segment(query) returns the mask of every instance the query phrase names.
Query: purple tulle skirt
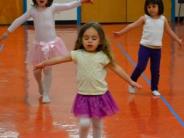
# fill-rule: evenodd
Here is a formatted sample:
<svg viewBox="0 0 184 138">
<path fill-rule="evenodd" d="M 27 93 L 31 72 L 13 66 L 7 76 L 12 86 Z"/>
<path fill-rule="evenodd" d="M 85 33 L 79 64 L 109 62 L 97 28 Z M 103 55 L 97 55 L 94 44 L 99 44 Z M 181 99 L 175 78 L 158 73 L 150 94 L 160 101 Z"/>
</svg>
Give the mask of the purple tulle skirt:
<svg viewBox="0 0 184 138">
<path fill-rule="evenodd" d="M 47 59 L 57 56 L 63 56 L 68 54 L 69 53 L 62 39 L 58 37 L 54 40 L 49 42 L 35 42 L 32 48 L 29 52 L 28 58 L 28 62 L 30 62 L 34 65 L 35 65 Z"/>
<path fill-rule="evenodd" d="M 119 110 L 109 91 L 108 90 L 105 94 L 101 95 L 94 95 L 96 96 L 90 95 L 84 95 L 78 94 L 76 95 L 73 107 L 73 112 L 76 117 L 83 117 L 96 118 L 100 118 L 108 116 L 115 114 Z"/>
</svg>

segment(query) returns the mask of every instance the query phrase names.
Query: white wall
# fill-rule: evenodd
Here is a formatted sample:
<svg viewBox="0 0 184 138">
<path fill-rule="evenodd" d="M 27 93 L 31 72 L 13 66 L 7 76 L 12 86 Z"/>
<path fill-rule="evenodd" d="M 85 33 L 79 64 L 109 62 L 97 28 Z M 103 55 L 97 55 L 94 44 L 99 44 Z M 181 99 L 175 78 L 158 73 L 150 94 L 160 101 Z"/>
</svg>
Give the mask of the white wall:
<svg viewBox="0 0 184 138">
<path fill-rule="evenodd" d="M 72 9 L 58 13 L 57 15 L 56 13 L 55 20 L 67 20 L 65 21 L 73 20 L 77 20 L 77 8 L 73 8 L 75 9 Z M 73 1 L 71 0 L 54 0 L 54 3 L 63 3 Z M 27 9 L 29 9 L 30 8 L 32 4 L 32 0 L 27 0 Z"/>
<path fill-rule="evenodd" d="M 175 0 L 175 6 L 176 4 L 175 11 L 175 16 L 177 17 L 178 16 L 179 6 L 181 4 L 178 4 L 178 0 Z M 181 5 L 180 13 L 180 17 L 184 17 L 184 4 Z"/>
</svg>

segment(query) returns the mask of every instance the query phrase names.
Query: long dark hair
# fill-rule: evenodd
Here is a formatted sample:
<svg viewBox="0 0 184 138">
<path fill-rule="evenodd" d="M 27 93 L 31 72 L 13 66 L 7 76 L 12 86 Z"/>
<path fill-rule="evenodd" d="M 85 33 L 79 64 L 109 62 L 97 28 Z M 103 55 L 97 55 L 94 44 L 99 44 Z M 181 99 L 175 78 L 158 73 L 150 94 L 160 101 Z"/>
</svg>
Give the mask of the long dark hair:
<svg viewBox="0 0 184 138">
<path fill-rule="evenodd" d="M 145 0 L 145 3 L 144 8 L 145 14 L 149 15 L 150 17 L 150 15 L 147 9 L 148 5 L 153 4 L 157 4 L 158 6 L 158 11 L 159 9 L 158 14 L 161 15 L 164 13 L 164 8 L 163 1 L 161 0 Z"/>
<path fill-rule="evenodd" d="M 90 22 L 85 24 L 80 28 L 78 35 L 75 45 L 74 51 L 75 50 L 82 49 L 86 50 L 85 49 L 82 42 L 83 35 L 87 29 L 92 28 L 94 28 L 97 32 L 100 38 L 100 43 L 97 48 L 96 51 L 103 51 L 108 57 L 111 63 L 113 60 L 113 59 L 111 51 L 109 45 L 109 43 L 106 38 L 104 31 L 99 23 L 94 22 Z"/>
<path fill-rule="evenodd" d="M 54 0 L 48 0 L 46 4 L 46 7 L 50 7 L 52 5 L 53 1 Z M 32 0 L 33 4 L 33 6 L 37 7 L 38 5 L 36 1 L 37 0 Z"/>
</svg>

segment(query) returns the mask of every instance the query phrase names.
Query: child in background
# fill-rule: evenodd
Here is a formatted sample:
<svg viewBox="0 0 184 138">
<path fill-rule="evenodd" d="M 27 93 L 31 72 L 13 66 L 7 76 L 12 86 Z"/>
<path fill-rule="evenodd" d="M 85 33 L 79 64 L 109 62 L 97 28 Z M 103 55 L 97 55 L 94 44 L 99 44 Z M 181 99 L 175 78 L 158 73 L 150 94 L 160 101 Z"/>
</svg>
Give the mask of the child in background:
<svg viewBox="0 0 184 138">
<path fill-rule="evenodd" d="M 79 118 L 80 130 L 80 138 L 87 138 L 89 128 L 90 128 L 91 123 L 93 128 L 93 138 L 102 138 L 102 132 L 103 124 L 102 119 L 106 116 L 112 115 L 118 111 L 116 104 L 111 95 L 108 89 L 108 85 L 105 79 L 107 74 L 107 68 L 109 68 L 117 74 L 123 79 L 131 85 L 132 87 L 141 88 L 142 86 L 135 82 L 131 80 L 127 73 L 116 63 L 111 54 L 108 43 L 105 36 L 104 32 L 100 24 L 91 22 L 93 23 L 88 23 L 82 26 L 79 32 L 77 40 L 75 45 L 75 49 L 67 56 L 64 57 L 60 56 L 47 60 L 35 66 L 35 70 L 39 69 L 39 70 L 44 68 L 47 66 L 73 61 L 77 64 L 77 85 L 78 91 L 74 103 L 73 108 L 73 112 L 75 116 Z"/>
<path fill-rule="evenodd" d="M 90 3 L 94 1 L 92 0 L 76 0 L 72 2 L 64 3 L 56 3 L 52 4 L 54 0 L 33 0 L 33 6 L 25 13 L 21 16 L 16 19 L 2 36 L 0 36 L 0 41 L 7 38 L 10 32 L 12 32 L 18 27 L 30 18 L 32 17 L 33 19 L 35 31 L 35 40 L 30 57 L 31 57 L 31 61 L 33 65 L 35 65 L 41 62 L 46 59 L 57 56 L 61 55 L 65 55 L 69 53 L 68 52 L 62 39 L 58 37 L 57 36 L 55 28 L 55 24 L 54 17 L 55 13 L 56 13 L 67 10 L 77 7 L 81 5 L 81 3 Z M 38 84 L 39 92 L 42 97 L 42 102 L 45 103 L 49 103 L 50 101 L 49 95 L 49 91 L 51 83 L 51 79 L 52 75 L 51 69 L 50 67 L 42 70 L 35 70 L 34 72 L 34 76 Z M 42 81 L 42 72 L 43 70 L 44 78 L 42 83 Z"/>
<path fill-rule="evenodd" d="M 138 20 L 133 23 L 130 24 L 121 30 L 117 32 L 113 32 L 115 36 L 120 36 L 124 34 L 132 29 L 143 25 L 143 30 L 142 37 L 140 42 L 140 46 L 138 54 L 138 62 L 136 67 L 131 76 L 131 80 L 137 81 L 138 79 L 145 69 L 147 65 L 149 59 L 150 59 L 151 79 L 151 87 L 152 93 L 155 97 L 160 95 L 159 89 L 158 91 L 158 86 L 160 74 L 160 67 L 161 53 L 163 34 L 165 30 L 181 47 L 183 45 L 182 41 L 171 29 L 167 20 L 163 14 L 164 10 L 164 6 L 162 0 L 145 0 L 144 11 L 145 11 L 145 15 L 140 17 Z M 129 89 L 128 89 L 130 93 L 134 93 L 136 92 L 136 88 L 129 85 Z"/>
</svg>

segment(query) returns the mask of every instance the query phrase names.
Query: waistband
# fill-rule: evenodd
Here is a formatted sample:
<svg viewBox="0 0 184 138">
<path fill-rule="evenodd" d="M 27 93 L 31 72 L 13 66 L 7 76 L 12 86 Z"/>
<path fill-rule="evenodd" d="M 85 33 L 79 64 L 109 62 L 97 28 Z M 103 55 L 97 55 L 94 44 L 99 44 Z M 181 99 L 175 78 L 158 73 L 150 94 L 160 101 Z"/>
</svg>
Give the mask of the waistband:
<svg viewBox="0 0 184 138">
<path fill-rule="evenodd" d="M 142 46 L 153 49 L 161 49 L 162 47 L 163 46 L 158 46 L 146 45 L 148 46 L 140 44 Z"/>
<path fill-rule="evenodd" d="M 39 47 L 45 56 L 48 56 L 49 51 L 57 45 L 54 44 L 57 44 L 55 43 L 61 39 L 58 37 L 56 37 L 56 39 L 52 41 L 46 42 L 41 41 L 39 42 L 34 42 L 34 46 L 37 47 Z"/>
<path fill-rule="evenodd" d="M 34 44 L 43 46 L 46 45 L 50 45 L 55 43 L 59 40 L 61 39 L 58 37 L 57 37 L 53 40 L 48 42 L 42 41 L 37 41 L 33 42 Z"/>
</svg>

